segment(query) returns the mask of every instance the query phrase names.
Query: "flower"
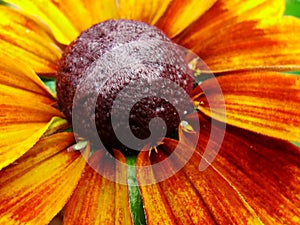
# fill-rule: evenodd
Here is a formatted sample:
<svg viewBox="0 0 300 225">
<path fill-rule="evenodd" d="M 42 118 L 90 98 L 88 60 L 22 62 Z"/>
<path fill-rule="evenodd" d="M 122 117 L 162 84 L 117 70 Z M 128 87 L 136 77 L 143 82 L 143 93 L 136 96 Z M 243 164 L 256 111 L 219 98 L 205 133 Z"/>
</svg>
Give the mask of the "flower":
<svg viewBox="0 0 300 225">
<path fill-rule="evenodd" d="M 167 160 L 160 168 L 161 174 L 174 167 L 174 162 L 167 159 L 178 143 L 177 139 L 165 138 L 157 153 L 140 152 L 136 160 L 136 174 L 142 198 L 147 224 L 297 224 L 300 220 L 299 148 L 288 141 L 300 142 L 300 77 L 283 72 L 300 69 L 300 20 L 283 15 L 285 0 L 271 0 L 228 1 L 224 0 L 125 1 L 121 0 L 85 1 L 81 0 L 51 1 L 8 0 L 0 2 L 0 105 L 0 197 L 0 224 L 47 224 L 64 207 L 64 224 L 130 224 L 134 212 L 130 211 L 128 190 L 127 181 L 128 172 L 102 153 L 96 152 L 88 165 L 80 153 L 73 149 L 83 149 L 83 155 L 88 156 L 90 149 L 87 143 L 76 144 L 72 132 L 61 132 L 69 126 L 63 115 L 56 106 L 56 96 L 47 89 L 37 75 L 54 77 L 63 49 L 83 31 L 93 24 L 112 18 L 124 18 L 142 21 L 153 24 L 163 31 L 175 42 L 191 50 L 201 57 L 217 77 L 222 93 L 217 92 L 212 79 L 207 79 L 194 90 L 193 100 L 199 110 L 187 116 L 183 130 L 179 126 L 180 153 L 193 151 L 192 156 L 182 169 L 169 178 L 157 183 L 159 173 L 151 169 L 145 171 L 141 168 Z M 220 135 L 225 122 L 227 124 L 225 136 L 217 156 L 215 157 L 218 135 L 211 137 L 211 130 Z M 98 174 L 90 165 L 103 168 L 105 175 L 112 174 L 118 182 L 114 182 Z M 205 159 L 209 165 L 204 171 L 198 169 L 203 156 L 213 156 L 214 160 Z M 194 132 L 188 125 L 200 120 L 200 132 Z M 125 162 L 126 157 L 116 149 L 113 155 L 121 162 Z M 219 107 L 224 98 L 226 107 L 226 118 L 223 109 Z M 191 149 L 190 143 L 198 139 L 196 149 Z M 175 155 L 178 162 L 185 159 L 184 155 Z M 151 185 L 142 185 L 149 180 Z"/>
</svg>

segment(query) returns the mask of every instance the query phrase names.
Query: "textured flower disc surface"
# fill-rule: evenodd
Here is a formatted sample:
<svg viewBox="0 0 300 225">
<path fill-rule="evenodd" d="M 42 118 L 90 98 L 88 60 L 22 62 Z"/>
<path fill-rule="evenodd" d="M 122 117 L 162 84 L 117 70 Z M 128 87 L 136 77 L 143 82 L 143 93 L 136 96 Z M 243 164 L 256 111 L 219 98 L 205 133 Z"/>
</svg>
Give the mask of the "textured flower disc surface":
<svg viewBox="0 0 300 225">
<path fill-rule="evenodd" d="M 93 142 L 97 146 L 97 138 L 100 137 L 101 141 L 107 149 L 124 147 L 115 132 L 129 125 L 131 132 L 139 139 L 146 139 L 152 134 L 157 134 L 156 140 L 161 138 L 155 122 L 149 126 L 150 120 L 158 116 L 165 121 L 164 131 L 167 136 L 176 130 L 180 122 L 179 107 L 182 111 L 186 105 L 186 101 L 179 92 L 160 83 L 162 79 L 169 80 L 190 95 L 193 88 L 193 79 L 186 62 L 184 52 L 178 47 L 161 31 L 155 27 L 141 22 L 125 20 L 108 20 L 92 27 L 85 31 L 72 43 L 66 49 L 61 60 L 58 72 L 57 86 L 58 100 L 60 107 L 70 122 L 80 128 L 79 135 Z M 114 102 L 120 92 L 127 90 L 121 104 L 115 106 Z M 114 117 L 118 119 L 116 126 L 112 127 L 112 106 L 117 107 Z M 157 96 L 167 96 L 177 100 L 175 106 L 165 99 Z M 76 115 L 72 112 L 75 103 L 81 107 Z M 125 109 L 128 105 L 132 106 L 128 116 Z M 146 97 L 149 88 L 152 92 Z M 96 126 L 97 132 L 94 132 L 93 126 Z M 150 94 L 157 93 L 156 97 Z"/>
</svg>

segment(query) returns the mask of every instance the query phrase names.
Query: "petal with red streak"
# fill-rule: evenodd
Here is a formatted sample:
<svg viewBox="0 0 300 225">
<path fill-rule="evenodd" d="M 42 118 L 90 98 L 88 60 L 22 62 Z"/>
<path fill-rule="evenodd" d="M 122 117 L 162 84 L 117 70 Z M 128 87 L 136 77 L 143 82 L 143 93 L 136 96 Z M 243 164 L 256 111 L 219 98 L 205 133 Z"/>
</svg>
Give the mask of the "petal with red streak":
<svg viewBox="0 0 300 225">
<path fill-rule="evenodd" d="M 295 70 L 300 68 L 300 22 L 299 18 L 289 17 L 282 17 L 284 18 L 267 19 L 260 21 L 245 21 L 237 23 L 220 30 L 214 35 L 207 37 L 201 35 L 192 41 L 186 40 L 189 45 L 179 42 L 193 51 L 198 54 L 201 59 L 206 63 L 213 72 L 218 72 L 242 70 L 274 70 L 278 71 L 291 70 Z"/>
<path fill-rule="evenodd" d="M 217 0 L 172 0 L 165 13 L 161 17 L 155 25 L 161 29 L 171 38 L 176 36 L 207 11 Z"/>
<path fill-rule="evenodd" d="M 197 53 L 204 52 L 204 50 L 211 39 L 218 39 L 220 42 L 224 37 L 224 33 L 227 29 L 236 24 L 247 21 L 260 20 L 264 18 L 281 18 L 285 9 L 285 0 L 250 0 L 246 1 L 236 0 L 229 1 L 225 0 L 218 0 L 209 10 L 190 26 L 177 38 L 177 42 L 182 45 L 188 48 L 193 48 Z"/>
<path fill-rule="evenodd" d="M 94 24 L 102 21 L 108 19 L 116 18 L 116 2 L 112 0 L 93 1 L 81 0 L 65 0 L 67 1 L 53 0 L 49 1 L 45 0 L 7 0 L 5 1 L 11 3 L 21 8 L 25 12 L 38 18 L 48 25 L 53 33 L 56 39 L 61 43 L 67 45 L 77 37 L 79 33 L 88 28 Z"/>
<path fill-rule="evenodd" d="M 199 104 L 200 111 L 214 118 L 230 124 L 236 126 L 262 134 L 285 140 L 296 141 L 300 142 L 300 77 L 295 75 L 274 73 L 272 72 L 260 73 L 240 73 L 232 75 L 219 76 L 217 80 L 223 93 L 215 91 L 217 87 L 214 80 L 206 80 L 201 85 L 202 89 L 205 93 L 196 99 Z M 223 99 L 225 100 L 226 112 L 221 108 Z"/>
<path fill-rule="evenodd" d="M 55 119 L 51 120 L 54 116 L 63 116 L 58 110 L 52 107 L 54 100 L 53 98 L 41 81 L 31 69 L 18 62 L 11 60 L 7 55 L 1 55 L 0 59 L 2 63 L 0 66 L 0 145 L 0 169 L 8 165 L 21 156 L 33 146 L 45 132 Z M 18 66 L 14 67 L 16 63 Z"/>
<path fill-rule="evenodd" d="M 36 95 L 36 102 L 42 102 L 49 105 L 54 103 L 54 96 L 49 90 L 43 83 L 39 77 L 35 74 L 33 70 L 18 59 L 18 60 L 14 59 L 13 55 L 1 52 L 0 57 L 1 64 L 0 65 L 0 85 L 7 87 L 14 88 L 21 91 L 27 91 L 27 94 L 31 94 L 31 98 L 35 98 Z"/>
<path fill-rule="evenodd" d="M 176 224 L 283 224 L 291 225 L 296 224 L 300 221 L 299 207 L 300 203 L 299 193 L 300 189 L 299 181 L 300 149 L 290 143 L 260 135 L 234 127 L 228 126 L 224 141 L 218 150 L 218 136 L 223 132 L 221 124 L 216 124 L 215 135 L 210 136 L 211 126 L 209 118 L 195 114 L 188 117 L 187 121 L 192 124 L 199 119 L 201 126 L 200 135 L 191 133 L 180 133 L 182 151 L 177 152 L 194 151 L 194 155 L 182 170 L 165 180 L 155 184 L 156 179 L 161 176 L 160 173 L 167 173 L 171 170 L 176 170 L 177 164 L 184 160 L 185 155 L 179 155 L 171 161 L 169 155 L 175 153 L 174 149 L 178 147 L 178 141 L 164 138 L 164 145 L 159 148 L 159 152 L 151 154 L 151 163 L 147 152 L 141 152 L 137 161 L 138 166 L 156 165 L 160 163 L 160 169 L 152 170 L 139 174 L 140 168 L 137 173 L 139 182 L 151 179 L 152 185 L 140 187 L 149 222 L 155 224 L 163 218 L 175 217 Z M 205 151 L 211 154 L 215 152 L 219 153 L 215 159 L 205 171 L 199 171 L 199 165 Z M 188 144 L 195 139 L 199 140 L 197 148 L 191 150 Z M 207 149 L 209 140 L 213 142 Z M 168 160 L 166 165 L 161 162 Z"/>
<path fill-rule="evenodd" d="M 174 216 L 172 211 L 162 190 L 160 186 L 156 184 L 156 179 L 152 170 L 150 166 L 151 164 L 148 151 L 141 151 L 137 159 L 136 166 L 137 179 L 139 184 L 140 189 L 144 206 L 146 220 L 148 224 L 176 224 Z M 145 184 L 152 184 L 150 185 L 143 185 Z"/>
<path fill-rule="evenodd" d="M 36 1 L 30 0 L 6 0 L 6 2 L 10 3 L 20 8 L 24 12 L 35 17 L 36 19 L 40 19 L 48 26 L 49 26 L 55 37 L 60 43 L 64 44 L 68 44 L 78 36 L 79 32 L 69 20 L 51 1 L 41 0 Z"/>
<path fill-rule="evenodd" d="M 251 208 L 244 202 L 231 186 L 231 185 L 226 182 L 222 176 L 213 170 L 203 172 L 199 172 L 198 168 L 191 164 L 187 164 L 182 171 L 180 171 L 170 178 L 158 183 L 164 195 L 167 199 L 169 206 L 172 210 L 178 224 L 234 224 L 249 224 L 249 218 L 255 218 L 255 214 Z M 173 168 L 176 167 L 176 162 L 181 159 L 171 161 L 167 159 L 170 163 L 165 167 L 161 167 L 161 174 Z M 152 162 L 156 163 L 168 157 L 161 151 L 160 153 L 152 156 Z M 165 140 L 166 148 L 172 149 L 177 145 L 177 141 L 171 140 Z M 190 159 L 192 163 L 194 159 Z"/>
<path fill-rule="evenodd" d="M 299 205 L 300 201 L 299 194 L 300 187 L 299 182 L 300 149 L 289 143 L 280 140 L 254 134 L 250 132 L 229 126 L 223 143 L 217 157 L 205 171 L 199 171 L 199 165 L 204 151 L 215 152 L 218 140 L 214 139 L 215 145 L 210 149 L 206 149 L 210 136 L 211 129 L 209 119 L 198 115 L 201 122 L 201 129 L 200 138 L 197 134 L 186 133 L 179 135 L 187 145 L 180 145 L 185 150 L 189 150 L 189 142 L 196 138 L 200 140 L 193 156 L 183 169 L 168 179 L 153 185 L 141 187 L 145 208 L 155 206 L 149 214 L 151 219 L 147 219 L 149 223 L 158 221 L 162 218 L 168 218 L 170 214 L 174 216 L 177 224 L 286 224 L 290 225 L 298 223 L 300 218 Z M 147 152 L 141 152 L 138 159 L 139 165 L 154 165 L 168 159 L 169 164 L 161 164 L 160 171 L 138 174 L 139 181 L 152 178 L 154 184 L 156 178 L 160 177 L 159 173 L 165 173 L 177 167 L 178 162 L 181 162 L 184 155 L 179 156 L 171 162 L 169 156 L 178 145 L 178 140 L 164 139 L 164 146 L 159 148 L 159 153 L 151 154 L 151 163 Z M 157 202 L 164 209 L 169 209 L 168 214 L 163 211 L 155 212 Z M 192 124 L 198 119 L 197 115 L 187 119 Z M 152 193 L 152 189 L 159 190 L 159 195 Z M 223 131 L 216 129 L 217 133 Z"/>
<path fill-rule="evenodd" d="M 7 167 L 1 171 L 0 180 L 0 223 L 9 225 L 22 224 L 47 224 L 60 211 L 67 201 L 81 176 L 82 171 L 85 165 L 85 161 L 79 152 L 67 152 L 65 149 L 74 142 L 73 133 L 60 133 L 44 139 L 41 139 L 36 145 L 14 164 Z"/>
<path fill-rule="evenodd" d="M 116 159 L 106 154 L 100 150 L 95 153 L 91 158 L 89 162 L 91 166 L 87 165 L 82 178 L 66 207 L 64 215 L 64 224 L 79 224 L 83 225 L 102 224 L 132 224 L 132 221 L 130 213 L 128 189 L 127 185 L 123 183 L 127 181 L 127 175 L 126 164 L 121 163 L 126 163 L 125 157 L 119 152 L 115 150 L 115 155 Z M 116 164 L 114 160 L 118 160 L 121 164 Z"/>
<path fill-rule="evenodd" d="M 16 59 L 21 59 L 33 68 L 36 72 L 41 73 L 45 73 L 49 74 L 55 72 L 57 64 L 61 55 L 61 51 L 54 42 L 47 30 L 45 26 L 31 18 L 25 15 L 19 10 L 12 8 L 6 6 L 0 5 L 0 50 L 12 55 Z"/>
<path fill-rule="evenodd" d="M 265 224 L 282 224 L 291 225 L 299 223 L 300 219 L 300 214 L 299 210 L 300 202 L 300 185 L 299 181 L 300 169 L 300 149 L 294 145 L 284 141 L 260 135 L 244 130 L 227 125 L 226 135 L 220 149 L 217 149 L 217 145 L 206 147 L 211 138 L 210 134 L 211 130 L 210 119 L 199 114 L 198 117 L 194 115 L 190 117 L 191 123 L 195 120 L 199 119 L 202 125 L 200 135 L 198 137 L 200 141 L 194 155 L 183 171 L 193 184 L 193 186 L 203 193 L 204 200 L 210 203 L 211 207 L 217 207 L 218 201 L 223 205 L 230 203 L 235 210 L 241 210 L 231 200 L 232 197 L 238 197 L 253 216 L 246 218 L 248 222 L 254 224 L 261 221 Z M 204 152 L 218 152 L 217 156 L 209 168 L 202 172 L 199 171 L 199 164 L 202 159 Z M 226 186 L 230 187 L 231 191 L 220 196 L 219 200 L 212 201 L 207 200 L 214 195 L 211 191 L 226 189 Z M 222 213 L 230 220 L 235 221 L 243 218 L 241 213 L 236 216 L 233 208 L 231 213 L 226 205 L 226 211 Z M 181 136 L 187 141 L 191 140 L 197 135 L 184 133 Z M 217 125 L 215 137 L 221 132 Z M 217 144 L 218 140 L 213 138 L 213 142 Z M 237 224 L 247 224 L 242 221 Z M 219 218 L 223 217 L 220 211 Z"/>
</svg>

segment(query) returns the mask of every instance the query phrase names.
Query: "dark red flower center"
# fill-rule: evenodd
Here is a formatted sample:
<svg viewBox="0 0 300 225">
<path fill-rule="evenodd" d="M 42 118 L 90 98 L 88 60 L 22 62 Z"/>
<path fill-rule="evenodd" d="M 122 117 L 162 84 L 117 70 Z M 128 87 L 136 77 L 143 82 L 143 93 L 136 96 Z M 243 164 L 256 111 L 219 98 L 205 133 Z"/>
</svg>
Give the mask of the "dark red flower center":
<svg viewBox="0 0 300 225">
<path fill-rule="evenodd" d="M 58 104 L 68 120 L 77 127 L 76 132 L 81 136 L 91 141 L 97 148 L 104 147 L 109 150 L 115 148 L 130 149 L 117 135 L 122 134 L 126 138 L 127 133 L 125 128 L 129 126 L 132 133 L 135 137 L 142 140 L 154 135 L 156 140 L 160 139 L 162 135 L 169 135 L 175 132 L 179 125 L 180 121 L 179 109 L 183 111 L 187 101 L 172 87 L 162 83 L 166 79 L 176 84 L 188 94 L 193 90 L 193 81 L 184 58 L 184 53 L 177 49 L 168 37 L 161 31 L 155 27 L 141 22 L 125 20 L 110 20 L 95 25 L 84 32 L 67 47 L 61 59 L 58 71 L 57 86 Z M 159 116 L 166 124 L 163 128 L 158 128 L 160 120 L 151 120 Z M 176 100 L 176 106 L 162 96 L 168 96 Z M 118 104 L 114 102 L 123 93 L 121 100 Z M 132 106 L 128 115 L 126 111 L 127 106 Z M 74 113 L 74 104 L 78 110 Z M 165 130 L 165 134 L 161 134 L 161 129 Z M 151 93 L 147 93 L 147 89 L 151 89 Z M 98 145 L 99 139 L 103 146 Z"/>
</svg>

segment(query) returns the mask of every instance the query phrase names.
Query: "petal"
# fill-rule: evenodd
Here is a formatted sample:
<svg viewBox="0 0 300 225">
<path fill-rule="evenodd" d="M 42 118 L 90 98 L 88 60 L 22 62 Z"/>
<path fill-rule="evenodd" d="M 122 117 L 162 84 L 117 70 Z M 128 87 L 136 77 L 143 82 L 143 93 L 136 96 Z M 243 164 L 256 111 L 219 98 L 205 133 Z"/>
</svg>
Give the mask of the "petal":
<svg viewBox="0 0 300 225">
<path fill-rule="evenodd" d="M 156 26 L 163 30 L 171 39 L 181 32 L 193 22 L 197 19 L 213 5 L 217 0 L 173 0 L 170 4 L 167 10 L 156 24 Z"/>
<path fill-rule="evenodd" d="M 300 149 L 290 143 L 267 137 L 229 126 L 226 132 L 225 138 L 220 150 L 217 149 L 218 137 L 222 129 L 215 128 L 216 133 L 213 139 L 214 145 L 207 145 L 211 138 L 211 127 L 208 119 L 196 114 L 188 118 L 190 124 L 194 124 L 193 120 L 199 119 L 201 124 L 201 134 L 185 133 L 180 135 L 187 143 L 196 137 L 199 141 L 197 148 L 191 150 L 189 145 L 181 145 L 182 150 L 195 151 L 192 157 L 182 170 L 162 182 L 148 186 L 141 186 L 141 192 L 143 197 L 145 208 L 155 208 L 147 216 L 151 217 L 153 221 L 158 221 L 162 218 L 168 218 L 170 213 L 175 217 L 176 224 L 283 224 L 292 225 L 298 223 L 300 218 L 299 206 L 300 202 L 299 193 L 300 188 L 299 181 Z M 177 167 L 177 164 L 186 156 L 180 155 L 171 161 L 168 155 L 172 153 L 173 149 L 178 146 L 178 141 L 165 138 L 163 148 L 159 148 L 159 152 L 151 155 L 151 163 L 156 167 L 160 162 L 168 160 L 166 164 L 159 164 L 160 169 L 153 173 L 150 169 L 148 173 L 138 173 L 139 182 L 148 179 L 154 180 L 162 174 Z M 212 164 L 204 171 L 199 171 L 199 165 L 204 151 L 215 152 L 219 153 Z M 145 152 L 141 152 L 138 159 L 139 165 L 150 165 L 149 155 Z M 152 189 L 159 190 L 159 195 L 153 194 Z M 163 210 L 155 211 L 157 203 Z"/>
<path fill-rule="evenodd" d="M 90 27 L 95 24 L 108 19 L 112 19 L 117 17 L 116 1 L 112 0 L 103 0 L 99 1 L 95 0 L 92 1 L 88 0 L 54 0 L 56 1 L 51 1 L 54 6 L 66 17 L 67 17 L 71 24 L 80 32 Z M 45 15 L 54 22 L 53 16 L 48 13 Z M 36 5 L 42 4 L 46 1 L 39 1 L 42 3 L 36 3 Z"/>
<path fill-rule="evenodd" d="M 168 200 L 169 204 L 176 219 L 179 224 L 241 224 L 256 224 L 250 221 L 252 220 L 260 221 L 255 215 L 252 210 L 235 191 L 224 179 L 218 172 L 210 169 L 201 174 L 198 169 L 198 168 L 188 163 L 184 169 L 169 179 L 164 181 L 159 184 Z M 177 142 L 171 141 L 167 143 L 170 147 Z M 157 157 L 163 158 L 161 153 L 156 156 Z M 163 172 L 169 168 L 161 168 Z M 169 167 L 175 166 L 170 164 Z"/>
<path fill-rule="evenodd" d="M 13 55 L 1 52 L 0 57 L 1 64 L 0 65 L 0 84 L 7 87 L 14 88 L 20 91 L 28 92 L 27 94 L 33 93 L 31 94 L 37 97 L 36 98 L 40 101 L 48 104 L 54 104 L 53 96 L 41 80 L 34 72 L 31 68 L 21 62 L 21 61 L 14 59 Z M 31 96 L 32 98 L 36 97 Z"/>
<path fill-rule="evenodd" d="M 133 224 L 133 222 L 130 210 L 129 197 L 129 192 L 127 184 L 128 180 L 127 171 L 126 159 L 122 154 L 120 151 L 115 150 L 114 152 L 114 156 L 116 160 L 117 160 L 122 164 L 117 164 L 116 167 L 116 181 L 115 186 L 116 190 L 115 205 L 115 218 L 116 224 L 124 224 L 129 225 Z"/>
<path fill-rule="evenodd" d="M 81 176 L 85 163 L 84 159 L 79 152 L 68 152 L 64 150 L 74 142 L 73 133 L 60 133 L 45 139 L 41 139 L 32 149 L 14 164 L 1 171 L 0 180 L 0 223 L 9 225 L 22 224 L 48 224 L 53 217 L 61 210 L 70 196 Z"/>
<path fill-rule="evenodd" d="M 154 209 L 147 216 L 154 219 L 147 221 L 152 224 L 154 222 L 159 221 L 163 218 L 168 218 L 170 213 L 175 219 L 171 224 L 234 224 L 247 224 L 247 218 L 252 218 L 252 214 L 247 208 L 247 206 L 227 182 L 215 171 L 210 169 L 210 172 L 201 173 L 194 165 L 189 164 L 184 167 L 184 170 L 180 171 L 170 178 L 159 183 L 144 187 L 140 187 L 143 198 L 146 211 L 149 207 Z M 160 167 L 160 173 L 164 173 L 176 166 L 176 161 L 171 162 L 163 152 L 159 150 L 159 153 L 152 156 L 152 163 L 154 164 L 166 159 L 170 162 Z M 177 141 L 165 139 L 165 148 L 173 149 L 177 145 Z M 148 155 L 142 153 L 139 160 L 145 160 Z M 144 179 L 146 174 L 139 174 L 139 180 Z M 159 195 L 154 195 L 153 190 L 159 190 Z M 157 210 L 156 204 L 159 204 L 163 210 Z M 155 174 L 154 179 L 160 174 Z M 147 173 L 147 178 L 150 177 Z"/>
<path fill-rule="evenodd" d="M 43 137 L 46 137 L 56 133 L 66 131 L 66 130 L 71 128 L 71 127 L 67 120 L 62 118 L 57 117 L 53 117 L 51 125 L 50 125 L 47 130 L 43 135 Z"/>
<path fill-rule="evenodd" d="M 153 172 L 150 167 L 151 164 L 148 151 L 141 151 L 137 159 L 136 166 L 137 166 L 136 171 L 142 197 L 144 205 L 144 208 L 146 216 L 147 224 L 176 224 L 175 219 L 169 206 L 167 200 L 162 191 L 159 185 L 155 184 L 156 182 Z M 151 185 L 141 185 L 147 183 L 155 183 Z M 145 169 L 146 166 L 150 169 Z"/>
<path fill-rule="evenodd" d="M 155 24 L 157 21 L 164 13 L 171 1 L 169 0 L 162 1 L 156 0 L 151 1 L 131 0 L 130 1 L 126 0 L 119 0 L 118 3 L 118 10 L 119 16 L 120 18 L 136 20 L 142 21 L 151 24 Z"/>
<path fill-rule="evenodd" d="M 55 37 L 60 43 L 64 44 L 68 44 L 78 36 L 79 32 L 64 14 L 56 7 L 52 1 L 40 0 L 36 1 L 30 0 L 6 0 L 6 2 L 13 4 L 22 9 L 22 11 L 39 19 L 40 19 L 49 26 Z"/>
<path fill-rule="evenodd" d="M 300 142 L 300 77 L 295 75 L 272 73 L 274 72 L 266 72 L 264 73 L 243 73 L 232 75 L 218 77 L 217 80 L 222 90 L 222 95 L 220 92 L 214 91 L 216 87 L 215 82 L 211 80 L 204 81 L 201 86 L 205 93 L 196 100 L 199 104 L 199 108 L 201 112 L 214 118 L 233 125 L 258 133 L 281 139 Z M 221 106 L 224 97 L 226 108 L 226 112 Z"/>
<path fill-rule="evenodd" d="M 54 102 L 53 98 L 39 79 L 29 68 L 22 64 L 16 63 L 20 66 L 15 67 L 16 62 L 11 60 L 3 55 L 0 55 L 1 64 L 0 67 L 0 141 L 0 168 L 7 166 L 21 156 L 33 146 L 45 132 L 48 128 L 56 119 L 51 120 L 54 116 L 63 116 L 59 111 L 51 106 Z"/>
<path fill-rule="evenodd" d="M 115 159 L 113 159 L 101 151 L 97 151 L 92 157 L 90 163 L 92 167 L 87 165 L 84 174 L 66 207 L 64 215 L 64 224 L 80 224 L 84 225 L 101 224 L 132 224 L 130 213 L 128 189 L 127 185 L 122 184 L 127 178 L 126 165 L 125 167 L 115 164 Z M 115 154 L 116 159 L 123 163 L 126 162 L 125 158 L 121 153 L 116 151 Z M 113 177 L 117 180 L 108 180 L 105 176 Z M 98 170 L 99 169 L 105 173 L 103 174 L 99 175 Z"/>
<path fill-rule="evenodd" d="M 55 119 L 55 118 L 47 123 L 30 122 L 17 124 L 9 123 L 11 124 L 5 124 L 0 121 L 0 169 L 1 169 L 10 164 L 27 152 L 44 134 Z"/>
<path fill-rule="evenodd" d="M 107 0 L 95 1 L 85 0 L 81 0 L 82 3 L 86 9 L 88 13 L 92 19 L 92 23 L 89 25 L 98 23 L 109 19 L 115 19 L 118 17 L 117 12 L 117 4 L 115 0 Z M 74 1 L 70 0 L 71 3 L 74 3 Z M 74 19 L 75 23 L 76 21 L 76 16 Z"/>
<path fill-rule="evenodd" d="M 5 1 L 16 5 L 27 13 L 32 15 L 42 20 L 49 26 L 55 37 L 60 43 L 64 44 L 68 44 L 72 41 L 78 36 L 80 32 L 88 28 L 94 24 L 102 21 L 107 19 L 116 18 L 116 6 L 115 1 L 111 0 L 98 1 L 76 0 L 70 0 L 62 1 L 58 0 L 54 1 L 42 0 L 35 1 L 31 0 L 7 0 Z"/>
<path fill-rule="evenodd" d="M 190 49 L 193 48 L 194 51 L 199 54 L 205 52 L 205 48 L 209 48 L 208 43 L 211 39 L 218 39 L 221 43 L 224 36 L 225 31 L 236 24 L 242 22 L 257 20 L 264 18 L 278 18 L 282 16 L 285 9 L 285 0 L 250 0 L 246 1 L 236 0 L 229 1 L 225 0 L 218 0 L 210 9 L 189 27 L 188 27 L 184 33 L 177 38 L 177 42 L 182 45 Z M 213 48 L 212 44 L 210 47 Z"/>
<path fill-rule="evenodd" d="M 271 19 L 260 21 L 248 21 L 235 24 L 219 31 L 217 35 L 211 36 L 206 40 L 197 40 L 197 43 L 204 43 L 202 44 L 194 44 L 190 49 L 198 54 L 210 68 L 213 72 L 220 72 L 238 70 L 253 70 L 257 69 L 280 70 L 295 70 L 300 68 L 300 43 L 299 39 L 300 35 L 300 20 L 293 17 L 286 17 L 279 19 Z"/>
<path fill-rule="evenodd" d="M 198 146 L 194 156 L 184 169 L 184 172 L 198 191 L 202 193 L 203 200 L 210 205 L 211 208 L 217 209 L 219 205 L 224 207 L 220 212 L 216 211 L 218 219 L 226 219 L 224 224 L 233 224 L 235 220 L 239 224 L 247 224 L 246 221 L 255 224 L 284 224 L 288 225 L 297 224 L 300 220 L 300 214 L 299 210 L 300 202 L 300 185 L 299 181 L 300 169 L 300 149 L 290 143 L 260 135 L 227 125 L 226 135 L 220 149 L 216 149 L 216 145 L 212 147 L 206 147 L 211 138 L 210 134 L 211 130 L 209 119 L 199 116 L 202 126 Z M 201 172 L 197 169 L 204 151 L 213 152 L 217 152 L 218 155 L 209 167 L 205 171 Z M 244 216 L 246 212 L 241 212 L 242 206 L 234 205 L 233 198 L 239 198 L 242 203 L 252 216 Z M 188 139 L 197 137 L 196 135 L 190 134 L 183 134 Z M 223 194 L 219 195 L 219 199 L 215 199 L 215 192 L 223 192 Z M 217 130 L 216 133 L 222 132 L 222 130 Z M 227 204 L 232 205 L 227 208 Z M 198 119 L 193 116 L 192 119 Z"/>
<path fill-rule="evenodd" d="M 28 17 L 23 14 L 18 10 L 6 6 L 0 5 L 0 50 L 7 53 L 12 55 L 16 59 L 21 59 L 27 64 L 33 68 L 36 72 L 49 74 L 54 73 L 58 62 L 61 55 L 61 51 L 54 42 L 54 41 L 47 32 L 47 29 L 43 25 Z"/>
</svg>

